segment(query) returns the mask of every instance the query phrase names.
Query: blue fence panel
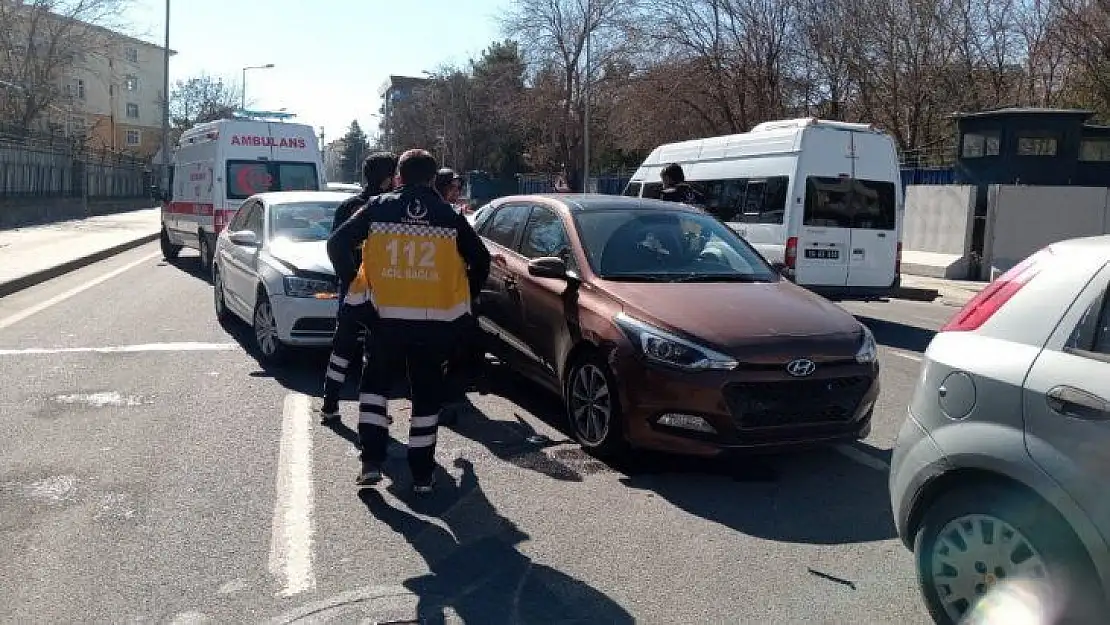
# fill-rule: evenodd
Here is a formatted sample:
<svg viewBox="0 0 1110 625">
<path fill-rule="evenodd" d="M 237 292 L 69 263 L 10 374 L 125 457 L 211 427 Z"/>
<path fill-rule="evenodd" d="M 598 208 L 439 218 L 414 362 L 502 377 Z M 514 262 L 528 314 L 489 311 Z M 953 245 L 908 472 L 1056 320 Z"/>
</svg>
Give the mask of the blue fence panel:
<svg viewBox="0 0 1110 625">
<path fill-rule="evenodd" d="M 955 174 L 954 169 L 950 167 L 944 168 L 906 168 L 901 170 L 901 179 L 903 187 L 910 185 L 944 185 L 953 184 L 955 179 Z"/>
</svg>

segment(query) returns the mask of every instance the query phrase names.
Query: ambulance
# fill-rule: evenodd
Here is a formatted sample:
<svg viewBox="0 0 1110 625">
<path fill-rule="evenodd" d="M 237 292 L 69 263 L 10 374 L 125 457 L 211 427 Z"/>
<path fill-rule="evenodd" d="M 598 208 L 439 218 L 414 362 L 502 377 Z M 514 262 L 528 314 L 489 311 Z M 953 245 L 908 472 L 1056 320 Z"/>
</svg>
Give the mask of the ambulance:
<svg viewBox="0 0 1110 625">
<path fill-rule="evenodd" d="M 318 190 L 326 188 L 322 158 L 313 127 L 307 125 L 250 119 L 224 119 L 198 125 L 183 133 L 174 154 L 169 193 L 163 193 L 161 241 L 163 255 L 169 260 L 176 258 L 184 246 L 199 250 L 202 270 L 210 273 L 217 234 L 226 226 L 245 199 L 256 194 L 271 191 Z"/>
</svg>

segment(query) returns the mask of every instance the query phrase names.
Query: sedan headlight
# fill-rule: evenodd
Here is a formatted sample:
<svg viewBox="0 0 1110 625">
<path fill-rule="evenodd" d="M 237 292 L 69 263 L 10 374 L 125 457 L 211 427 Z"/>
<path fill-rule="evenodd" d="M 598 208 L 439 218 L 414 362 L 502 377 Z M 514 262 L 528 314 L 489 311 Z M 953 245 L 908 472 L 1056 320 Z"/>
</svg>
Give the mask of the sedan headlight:
<svg viewBox="0 0 1110 625">
<path fill-rule="evenodd" d="M 863 364 L 871 363 L 877 361 L 877 345 L 873 335 L 868 327 L 861 324 L 863 335 L 861 345 L 855 357 L 857 362 Z"/>
<path fill-rule="evenodd" d="M 334 283 L 324 280 L 306 278 L 295 276 L 286 276 L 283 278 L 285 294 L 290 297 L 325 299 L 333 299 L 336 295 L 336 288 Z"/>
<path fill-rule="evenodd" d="M 732 370 L 738 365 L 736 360 L 728 356 L 669 333 L 620 312 L 613 321 L 621 328 L 644 357 L 653 362 L 690 371 L 717 370 Z"/>
</svg>

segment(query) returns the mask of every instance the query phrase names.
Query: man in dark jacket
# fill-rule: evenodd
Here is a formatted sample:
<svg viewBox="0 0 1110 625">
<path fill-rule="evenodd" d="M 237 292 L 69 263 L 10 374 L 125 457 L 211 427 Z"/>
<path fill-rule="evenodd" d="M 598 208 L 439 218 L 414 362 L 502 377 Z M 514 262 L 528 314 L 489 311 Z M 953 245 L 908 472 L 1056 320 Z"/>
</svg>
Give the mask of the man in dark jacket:
<svg viewBox="0 0 1110 625">
<path fill-rule="evenodd" d="M 680 165 L 673 163 L 666 166 L 661 172 L 660 176 L 664 187 L 660 195 L 660 199 L 666 201 L 685 203 L 698 206 L 703 206 L 705 202 L 704 196 L 697 190 L 685 181 L 684 171 Z"/>
<path fill-rule="evenodd" d="M 410 421 L 408 457 L 415 493 L 428 493 L 433 489 L 438 418 L 443 404 L 444 364 L 458 344 L 472 301 L 486 281 L 490 268 L 490 254 L 465 217 L 455 212 L 432 187 L 437 169 L 435 159 L 425 150 L 410 150 L 399 158 L 400 188 L 371 199 L 329 238 L 328 249 L 339 278 L 351 282 L 344 302 L 363 311 L 370 307 L 368 335 L 369 355 L 360 386 L 359 434 L 362 466 L 356 483 L 364 486 L 379 481 L 389 439 L 387 397 L 398 370 L 407 370 L 412 404 Z M 361 242 L 363 262 L 359 263 L 352 251 Z"/>
<path fill-rule="evenodd" d="M 357 362 L 358 370 L 362 369 L 363 350 L 359 342 L 359 333 L 365 329 L 343 304 L 349 281 L 338 280 L 338 295 L 339 307 L 332 351 L 324 380 L 324 395 L 320 410 L 321 423 L 326 424 L 339 418 L 339 398 L 350 367 Z M 397 164 L 397 158 L 391 153 L 381 152 L 373 154 L 364 161 L 362 171 L 364 187 L 360 193 L 342 202 L 337 209 L 333 221 L 332 229 L 333 233 L 371 198 L 391 189 Z M 356 247 L 355 252 L 357 259 L 359 252 Z"/>
</svg>

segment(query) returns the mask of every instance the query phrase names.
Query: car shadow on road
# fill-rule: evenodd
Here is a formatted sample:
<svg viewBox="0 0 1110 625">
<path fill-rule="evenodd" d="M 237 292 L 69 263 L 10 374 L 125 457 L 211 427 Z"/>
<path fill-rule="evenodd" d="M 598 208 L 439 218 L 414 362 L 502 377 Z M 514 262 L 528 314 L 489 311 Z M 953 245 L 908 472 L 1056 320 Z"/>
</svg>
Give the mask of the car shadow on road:
<svg viewBox="0 0 1110 625">
<path fill-rule="evenodd" d="M 438 482 L 436 491 L 426 498 L 414 499 L 403 489 L 390 486 L 390 492 L 413 511 L 393 506 L 376 489 L 362 489 L 359 496 L 371 514 L 404 538 L 424 560 L 430 572 L 404 581 L 404 586 L 419 597 L 416 616 L 422 624 L 443 624 L 454 614 L 467 623 L 567 622 L 634 623 L 632 616 L 610 597 L 585 583 L 551 567 L 533 561 L 516 547 L 530 538 L 509 519 L 501 515 L 487 497 L 470 462 L 459 458 L 454 465 L 463 471 L 458 484 L 447 474 Z M 435 522 L 417 515 L 433 517 L 445 523 L 446 529 Z"/>
<path fill-rule="evenodd" d="M 719 460 L 665 457 L 645 453 L 619 467 L 628 475 L 620 481 L 630 488 L 652 492 L 685 511 L 751 536 L 785 542 L 828 545 L 860 543 L 894 538 L 896 534 L 889 505 L 886 472 L 853 461 L 831 449 L 819 449 L 775 455 L 742 456 Z M 863 452 L 882 460 L 883 453 L 868 449 Z"/>
<path fill-rule="evenodd" d="M 871 330 L 877 342 L 881 345 L 894 348 L 923 353 L 935 335 L 935 331 L 919 327 L 861 315 L 856 315 L 857 319 Z"/>
<path fill-rule="evenodd" d="M 207 284 L 211 285 L 211 276 L 201 268 L 199 255 L 185 255 L 188 253 L 183 251 L 183 255 L 173 260 L 163 260 L 157 264 L 160 267 L 173 267 L 190 276 Z"/>
</svg>

